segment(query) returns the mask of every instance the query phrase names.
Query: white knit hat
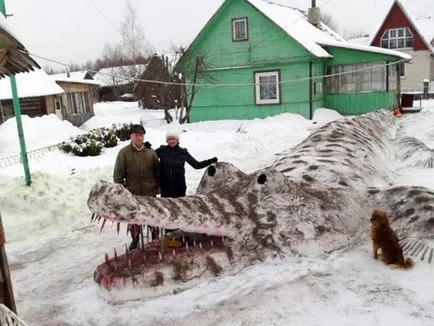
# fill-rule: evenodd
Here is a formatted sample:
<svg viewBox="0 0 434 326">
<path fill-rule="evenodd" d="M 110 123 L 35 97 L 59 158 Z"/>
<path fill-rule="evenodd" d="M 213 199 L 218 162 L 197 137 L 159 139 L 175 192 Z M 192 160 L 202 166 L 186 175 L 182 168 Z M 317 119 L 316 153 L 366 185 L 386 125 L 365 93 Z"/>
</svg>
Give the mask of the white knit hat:
<svg viewBox="0 0 434 326">
<path fill-rule="evenodd" d="M 178 142 L 179 140 L 179 134 L 177 132 L 173 131 L 168 131 L 166 134 L 166 140 L 168 140 L 170 138 L 175 138 Z"/>
</svg>

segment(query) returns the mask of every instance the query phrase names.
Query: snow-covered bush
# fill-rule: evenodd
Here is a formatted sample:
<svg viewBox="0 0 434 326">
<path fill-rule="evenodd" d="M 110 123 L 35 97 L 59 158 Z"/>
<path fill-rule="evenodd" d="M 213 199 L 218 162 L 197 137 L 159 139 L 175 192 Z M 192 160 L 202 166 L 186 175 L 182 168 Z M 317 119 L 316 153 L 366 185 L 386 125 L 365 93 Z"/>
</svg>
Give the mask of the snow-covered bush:
<svg viewBox="0 0 434 326">
<path fill-rule="evenodd" d="M 103 147 L 104 147 L 104 143 L 98 139 L 92 134 L 88 133 L 89 134 L 84 134 L 74 137 L 67 141 L 61 143 L 59 147 L 62 150 L 67 153 L 71 153 L 78 156 L 95 156 L 100 155 Z"/>
<path fill-rule="evenodd" d="M 96 129 L 90 130 L 87 134 L 89 138 L 93 140 L 102 142 L 103 146 L 107 148 L 116 146 L 118 143 L 118 138 L 117 138 L 115 130 L 112 128 L 98 128 L 100 129 Z"/>
<path fill-rule="evenodd" d="M 116 125 L 114 124 L 113 123 L 112 128 L 116 134 L 120 141 L 130 140 L 129 139 L 130 124 L 126 123 L 122 123 L 124 124 L 120 124 Z"/>
<path fill-rule="evenodd" d="M 100 155 L 103 148 L 107 148 L 117 146 L 119 140 L 120 141 L 129 140 L 129 133 L 130 125 L 125 123 L 117 125 L 113 124 L 110 128 L 106 127 L 90 130 L 88 133 L 76 136 L 60 144 L 59 148 L 66 153 L 71 153 L 78 156 L 95 156 Z"/>
</svg>

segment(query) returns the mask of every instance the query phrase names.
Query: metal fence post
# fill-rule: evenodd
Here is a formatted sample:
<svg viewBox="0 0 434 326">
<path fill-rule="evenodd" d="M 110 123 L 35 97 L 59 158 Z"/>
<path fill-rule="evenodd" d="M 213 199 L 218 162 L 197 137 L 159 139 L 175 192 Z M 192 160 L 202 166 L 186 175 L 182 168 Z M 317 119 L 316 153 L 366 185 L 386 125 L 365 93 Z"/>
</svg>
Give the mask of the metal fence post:
<svg viewBox="0 0 434 326">
<path fill-rule="evenodd" d="M 15 301 L 12 286 L 6 252 L 4 247 L 5 241 L 4 229 L 3 228 L 1 213 L 0 214 L 0 302 L 7 306 L 9 309 L 17 314 Z"/>
</svg>

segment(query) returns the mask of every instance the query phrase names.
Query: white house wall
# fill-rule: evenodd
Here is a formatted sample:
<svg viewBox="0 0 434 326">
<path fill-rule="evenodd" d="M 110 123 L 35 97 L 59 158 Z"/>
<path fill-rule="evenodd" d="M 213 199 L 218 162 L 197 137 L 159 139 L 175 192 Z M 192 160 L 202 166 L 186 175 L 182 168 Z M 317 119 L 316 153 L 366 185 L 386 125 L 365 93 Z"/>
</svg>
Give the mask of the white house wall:
<svg viewBox="0 0 434 326">
<path fill-rule="evenodd" d="M 422 89 L 424 79 L 433 80 L 434 74 L 433 58 L 429 50 L 420 51 L 406 50 L 401 50 L 401 52 L 404 52 L 412 56 L 411 62 L 405 64 L 405 76 L 401 78 L 401 84 L 403 90 L 417 90 L 413 88 Z"/>
<path fill-rule="evenodd" d="M 430 67 L 431 65 L 430 74 L 430 79 L 431 83 L 434 83 L 434 55 L 432 54 L 430 58 Z"/>
</svg>

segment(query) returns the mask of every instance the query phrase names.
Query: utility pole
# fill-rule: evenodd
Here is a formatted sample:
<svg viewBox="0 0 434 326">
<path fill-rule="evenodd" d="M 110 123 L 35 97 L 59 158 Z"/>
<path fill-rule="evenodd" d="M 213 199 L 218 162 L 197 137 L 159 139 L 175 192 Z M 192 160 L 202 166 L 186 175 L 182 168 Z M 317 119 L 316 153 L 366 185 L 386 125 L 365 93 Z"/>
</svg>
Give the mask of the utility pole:
<svg viewBox="0 0 434 326">
<path fill-rule="evenodd" d="M 13 74 L 8 77 L 10 77 L 11 91 L 12 89 L 13 104 L 14 112 L 16 120 L 20 146 L 21 157 L 24 170 L 26 185 L 30 186 L 31 182 L 31 178 L 30 173 L 26 148 L 21 116 L 21 112 L 18 95 L 15 76 Z M 0 10 L 3 15 L 6 19 L 7 16 L 6 12 L 6 8 L 4 0 L 0 0 Z"/>
</svg>

